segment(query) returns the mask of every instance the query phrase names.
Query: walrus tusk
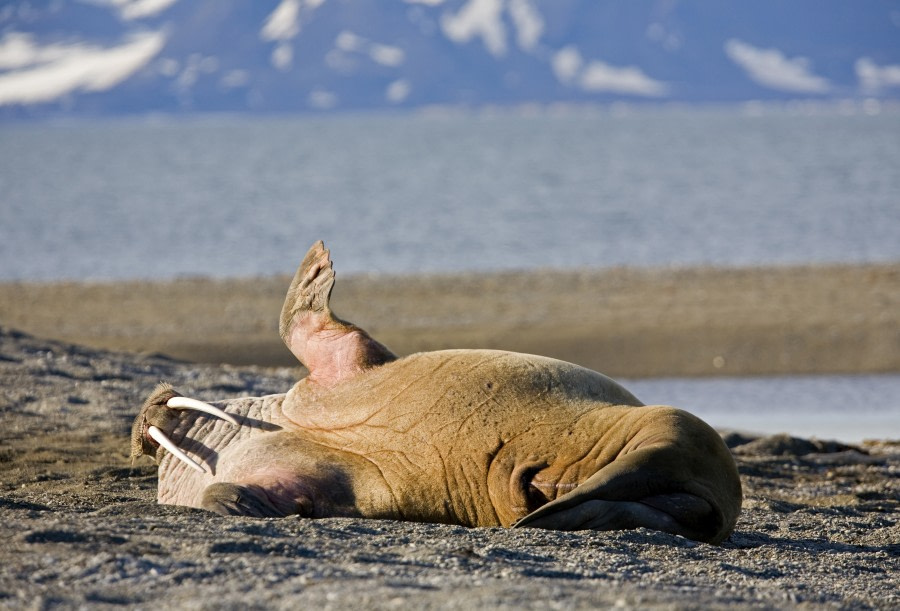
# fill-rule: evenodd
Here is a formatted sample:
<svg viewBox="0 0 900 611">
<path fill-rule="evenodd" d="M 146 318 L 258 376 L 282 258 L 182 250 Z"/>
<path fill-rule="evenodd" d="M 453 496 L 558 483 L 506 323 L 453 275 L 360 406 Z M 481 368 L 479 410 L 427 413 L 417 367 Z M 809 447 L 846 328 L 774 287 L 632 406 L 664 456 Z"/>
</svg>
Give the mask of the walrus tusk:
<svg viewBox="0 0 900 611">
<path fill-rule="evenodd" d="M 238 422 L 233 416 L 218 408 L 207 403 L 194 399 L 182 396 L 176 396 L 171 398 L 167 402 L 167 407 L 175 409 L 192 409 L 216 416 L 227 421 L 235 426 L 239 426 Z"/>
<path fill-rule="evenodd" d="M 148 429 L 148 435 L 172 454 L 172 455 L 200 473 L 206 474 L 207 470 L 188 456 L 171 441 L 159 428 L 151 425 Z"/>
</svg>

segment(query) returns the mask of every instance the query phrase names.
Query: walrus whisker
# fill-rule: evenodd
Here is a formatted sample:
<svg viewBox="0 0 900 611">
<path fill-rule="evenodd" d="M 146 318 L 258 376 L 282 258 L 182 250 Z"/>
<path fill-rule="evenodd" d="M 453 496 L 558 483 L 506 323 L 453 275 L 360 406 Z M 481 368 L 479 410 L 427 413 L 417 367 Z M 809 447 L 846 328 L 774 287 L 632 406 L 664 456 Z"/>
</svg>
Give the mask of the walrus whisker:
<svg viewBox="0 0 900 611">
<path fill-rule="evenodd" d="M 175 396 L 168 400 L 166 404 L 168 408 L 177 409 L 197 410 L 212 415 L 216 416 L 236 426 L 239 426 L 237 420 L 232 416 L 219 408 L 198 400 L 182 396 Z"/>
<path fill-rule="evenodd" d="M 168 451 L 176 458 L 200 473 L 206 474 L 207 470 L 188 456 L 180 449 L 176 446 L 174 442 L 167 437 L 160 429 L 155 426 L 148 427 L 148 435 Z"/>
</svg>

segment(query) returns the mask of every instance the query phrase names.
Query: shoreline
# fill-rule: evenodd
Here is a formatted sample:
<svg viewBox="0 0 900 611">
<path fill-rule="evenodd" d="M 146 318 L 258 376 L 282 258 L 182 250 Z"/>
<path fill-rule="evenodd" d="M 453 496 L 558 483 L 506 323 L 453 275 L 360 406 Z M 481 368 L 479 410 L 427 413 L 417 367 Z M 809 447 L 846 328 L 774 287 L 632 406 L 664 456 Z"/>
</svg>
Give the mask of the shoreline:
<svg viewBox="0 0 900 611">
<path fill-rule="evenodd" d="M 856 265 L 816 265 L 722 268 L 702 267 L 668 268 L 549 269 L 405 276 L 339 275 L 332 301 L 334 312 L 356 323 L 400 355 L 447 348 L 492 348 L 547 355 L 580 364 L 612 376 L 629 378 L 878 373 L 900 372 L 900 263 Z M 278 337 L 278 314 L 290 280 L 288 276 L 239 279 L 188 278 L 154 281 L 0 283 L 0 323 L 33 335 L 101 348 L 168 356 L 189 362 L 270 366 L 297 365 Z"/>
</svg>

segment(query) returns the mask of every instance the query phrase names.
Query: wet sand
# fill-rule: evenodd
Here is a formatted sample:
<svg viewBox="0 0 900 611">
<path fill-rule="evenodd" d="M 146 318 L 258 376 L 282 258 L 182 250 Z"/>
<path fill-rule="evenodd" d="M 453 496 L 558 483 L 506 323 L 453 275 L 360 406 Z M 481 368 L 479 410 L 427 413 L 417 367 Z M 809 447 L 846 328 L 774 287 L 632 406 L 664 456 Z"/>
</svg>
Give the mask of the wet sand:
<svg viewBox="0 0 900 611">
<path fill-rule="evenodd" d="M 900 264 L 720 269 L 703 268 L 663 269 L 552 270 L 406 277 L 340 275 L 338 260 L 338 279 L 332 300 L 335 313 L 364 327 L 398 354 L 445 348 L 495 348 L 553 356 L 619 377 L 900 372 Z M 229 280 L 188 279 L 166 282 L 0 284 L 0 323 L 33 334 L 97 347 L 160 354 L 197 362 L 287 366 L 294 362 L 277 335 L 278 317 L 289 277 Z"/>
<path fill-rule="evenodd" d="M 277 336 L 277 318 L 287 278 L 247 281 L 181 280 L 172 283 L 0 285 L 0 494 L 0 607 L 41 609 L 86 607 L 273 608 L 579 608 L 610 606 L 641 608 L 898 608 L 900 593 L 900 440 L 873 441 L 857 446 L 776 436 L 759 438 L 722 431 L 738 462 L 746 498 L 735 533 L 719 547 L 645 530 L 613 533 L 486 529 L 367 520 L 261 520 L 230 518 L 155 503 L 155 467 L 148 458 L 132 466 L 128 458 L 129 426 L 143 399 L 162 378 L 191 395 L 206 399 L 285 392 L 301 373 L 300 368 L 218 364 L 222 362 L 291 363 Z M 449 346 L 503 347 L 560 356 L 618 376 L 900 371 L 900 265 L 756 270 L 625 270 L 496 274 L 482 277 L 339 278 L 335 310 L 361 324 L 400 353 Z M 200 364 L 175 360 L 160 353 L 196 359 Z M 93 347 L 49 338 L 64 337 Z"/>
</svg>

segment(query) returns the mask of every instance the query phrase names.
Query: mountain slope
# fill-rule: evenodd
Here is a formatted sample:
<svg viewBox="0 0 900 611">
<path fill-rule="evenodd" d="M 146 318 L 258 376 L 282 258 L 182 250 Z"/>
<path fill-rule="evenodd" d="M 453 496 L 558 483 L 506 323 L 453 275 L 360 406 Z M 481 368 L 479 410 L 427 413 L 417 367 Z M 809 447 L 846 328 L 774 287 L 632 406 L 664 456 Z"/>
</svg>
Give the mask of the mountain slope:
<svg viewBox="0 0 900 611">
<path fill-rule="evenodd" d="M 900 96 L 900 6 L 897 2 L 821 0 L 698 3 L 660 0 L 613 2 L 590 0 L 276 0 L 270 2 L 229 0 L 86 0 L 53 2 L 39 8 L 26 1 L 10 3 L 0 9 L 0 118 L 163 112 L 220 111 L 283 112 L 287 111 L 404 108 L 424 106 L 614 101 L 738 102 L 747 100 L 893 98 Z"/>
</svg>

